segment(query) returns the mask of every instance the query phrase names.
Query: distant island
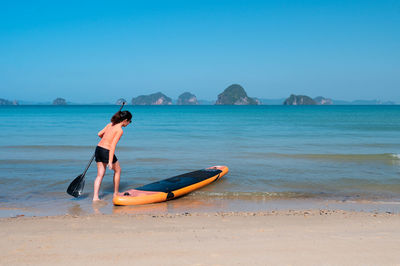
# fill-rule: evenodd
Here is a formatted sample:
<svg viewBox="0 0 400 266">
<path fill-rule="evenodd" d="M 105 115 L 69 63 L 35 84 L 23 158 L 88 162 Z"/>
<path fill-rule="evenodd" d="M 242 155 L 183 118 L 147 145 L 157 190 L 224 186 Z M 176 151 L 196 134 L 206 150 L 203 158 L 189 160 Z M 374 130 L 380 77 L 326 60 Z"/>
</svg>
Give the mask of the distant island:
<svg viewBox="0 0 400 266">
<path fill-rule="evenodd" d="M 160 92 L 159 92 L 157 93 L 156 93 L 148 95 L 142 95 L 132 99 L 132 102 L 131 100 L 132 105 L 172 105 L 172 99 Z"/>
<path fill-rule="evenodd" d="M 283 103 L 283 105 L 317 105 L 317 102 L 315 101 L 311 98 L 307 96 L 303 95 L 297 95 L 291 94 Z"/>
<path fill-rule="evenodd" d="M 320 96 L 317 97 L 313 99 L 318 105 L 332 105 L 333 103 L 332 99 L 327 98 Z"/>
<path fill-rule="evenodd" d="M 0 105 L 19 105 L 17 101 L 15 101 L 17 100 L 11 101 L 4 99 L 0 98 Z"/>
<path fill-rule="evenodd" d="M 132 98 L 132 100 L 128 103 L 134 105 L 396 105 L 396 103 L 392 101 L 368 100 L 359 100 L 349 101 L 337 100 L 320 96 L 318 96 L 313 98 L 306 95 L 298 95 L 292 94 L 287 98 L 270 99 L 251 97 L 248 96 L 244 88 L 239 84 L 232 84 L 226 88 L 223 92 L 217 95 L 217 100 L 206 100 L 198 99 L 192 92 L 185 92 L 179 95 L 178 99 L 172 99 L 161 92 L 159 92 L 147 95 L 142 95 Z M 0 106 L 3 105 L 86 105 L 82 104 L 69 102 L 63 98 L 59 97 L 51 102 L 43 102 L 23 101 L 17 100 L 11 101 L 6 99 L 0 98 Z M 128 104 L 127 100 L 124 98 L 120 98 L 114 102 L 103 102 L 91 103 L 88 105 L 120 105 L 123 103 Z"/>
<path fill-rule="evenodd" d="M 218 98 L 215 104 L 216 105 L 258 105 L 261 103 L 255 99 L 248 97 L 247 94 L 242 86 L 237 84 L 233 84 L 226 88 L 222 93 L 218 95 Z"/>
<path fill-rule="evenodd" d="M 55 105 L 67 105 L 67 103 L 65 99 L 63 98 L 56 98 L 53 102 L 52 104 Z"/>
<path fill-rule="evenodd" d="M 392 101 L 388 101 L 372 100 L 355 100 L 350 102 L 346 101 L 334 101 L 334 104 L 337 105 L 374 105 L 396 105 L 396 103 Z"/>
<path fill-rule="evenodd" d="M 335 100 L 328 98 L 326 98 L 321 96 L 315 97 L 313 100 L 311 97 L 303 95 L 296 95 L 292 94 L 288 98 L 284 100 L 283 105 L 395 105 L 396 103 L 388 101 L 387 102 L 383 102 L 378 100 L 363 100 L 347 101 Z"/>
<path fill-rule="evenodd" d="M 195 95 L 189 92 L 185 92 L 179 96 L 177 101 L 177 105 L 197 105 L 199 104 Z"/>
</svg>

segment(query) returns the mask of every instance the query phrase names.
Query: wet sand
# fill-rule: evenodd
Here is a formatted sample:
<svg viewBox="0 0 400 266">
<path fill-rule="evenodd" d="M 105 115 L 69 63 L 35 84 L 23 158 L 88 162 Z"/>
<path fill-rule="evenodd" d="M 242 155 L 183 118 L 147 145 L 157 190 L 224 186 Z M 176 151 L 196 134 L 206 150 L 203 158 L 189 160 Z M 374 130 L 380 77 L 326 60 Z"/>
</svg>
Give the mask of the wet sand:
<svg viewBox="0 0 400 266">
<path fill-rule="evenodd" d="M 178 265 L 309 265 L 400 265 L 400 215 L 389 213 L 357 212 L 334 210 L 315 210 L 252 212 L 229 212 L 158 214 L 126 214 L 68 215 L 45 217 L 20 217 L 0 219 L 0 265 L 7 265 Z"/>
</svg>

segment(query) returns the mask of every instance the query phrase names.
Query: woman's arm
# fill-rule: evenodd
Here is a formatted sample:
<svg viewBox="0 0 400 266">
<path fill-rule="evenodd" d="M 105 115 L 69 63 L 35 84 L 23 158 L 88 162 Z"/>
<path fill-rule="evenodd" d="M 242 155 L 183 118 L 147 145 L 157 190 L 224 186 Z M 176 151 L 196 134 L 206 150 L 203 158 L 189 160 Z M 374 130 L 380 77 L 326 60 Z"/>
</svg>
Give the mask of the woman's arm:
<svg viewBox="0 0 400 266">
<path fill-rule="evenodd" d="M 111 144 L 111 146 L 109 152 L 109 160 L 108 165 L 109 169 L 112 169 L 112 164 L 116 146 L 121 137 L 123 133 L 122 129 L 118 131 L 117 131 L 116 135 L 115 135 Z"/>
<path fill-rule="evenodd" d="M 110 123 L 106 125 L 102 130 L 98 132 L 98 136 L 101 138 L 102 138 L 105 132 L 110 125 L 112 123 Z"/>
</svg>

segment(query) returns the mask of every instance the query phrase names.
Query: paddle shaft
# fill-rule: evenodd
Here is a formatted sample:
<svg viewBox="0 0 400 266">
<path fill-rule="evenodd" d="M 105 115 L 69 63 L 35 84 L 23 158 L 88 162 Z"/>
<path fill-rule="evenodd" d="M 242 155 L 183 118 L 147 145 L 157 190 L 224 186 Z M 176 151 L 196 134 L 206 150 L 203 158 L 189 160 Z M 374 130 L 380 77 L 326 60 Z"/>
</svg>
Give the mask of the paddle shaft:
<svg viewBox="0 0 400 266">
<path fill-rule="evenodd" d="M 95 153 L 94 152 L 89 162 L 84 171 L 82 175 L 84 176 L 88 170 L 95 157 Z"/>
<path fill-rule="evenodd" d="M 123 102 L 119 110 L 120 112 L 125 104 L 125 102 Z"/>
</svg>

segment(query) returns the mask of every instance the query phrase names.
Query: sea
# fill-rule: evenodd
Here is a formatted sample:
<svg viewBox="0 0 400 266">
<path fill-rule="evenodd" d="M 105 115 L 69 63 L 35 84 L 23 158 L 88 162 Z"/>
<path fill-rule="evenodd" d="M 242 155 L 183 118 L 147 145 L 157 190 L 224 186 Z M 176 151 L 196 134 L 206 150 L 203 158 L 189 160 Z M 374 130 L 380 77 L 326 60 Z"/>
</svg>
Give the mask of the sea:
<svg viewBox="0 0 400 266">
<path fill-rule="evenodd" d="M 64 215 L 83 215 L 96 213 L 111 214 L 127 213 L 134 214 L 148 213 L 264 211 L 287 209 L 328 208 L 385 212 L 400 212 L 400 106 L 174 106 L 125 106 L 133 115 L 132 123 L 124 129 L 124 133 L 115 151 L 122 168 L 120 191 L 129 189 L 170 177 L 216 165 L 227 165 L 230 172 L 220 180 L 181 198 L 162 203 L 139 206 L 118 207 L 112 205 L 113 177 L 111 170 L 107 172 L 102 184 L 100 203 L 92 204 L 93 182 L 96 176 L 96 164 L 92 164 L 87 173 L 84 194 L 76 199 L 67 194 L 66 190 L 71 181 L 83 172 L 90 159 L 99 140 L 97 133 L 106 125 L 119 106 L 72 105 L 68 106 L 0 106 L 0 217 Z"/>
</svg>

